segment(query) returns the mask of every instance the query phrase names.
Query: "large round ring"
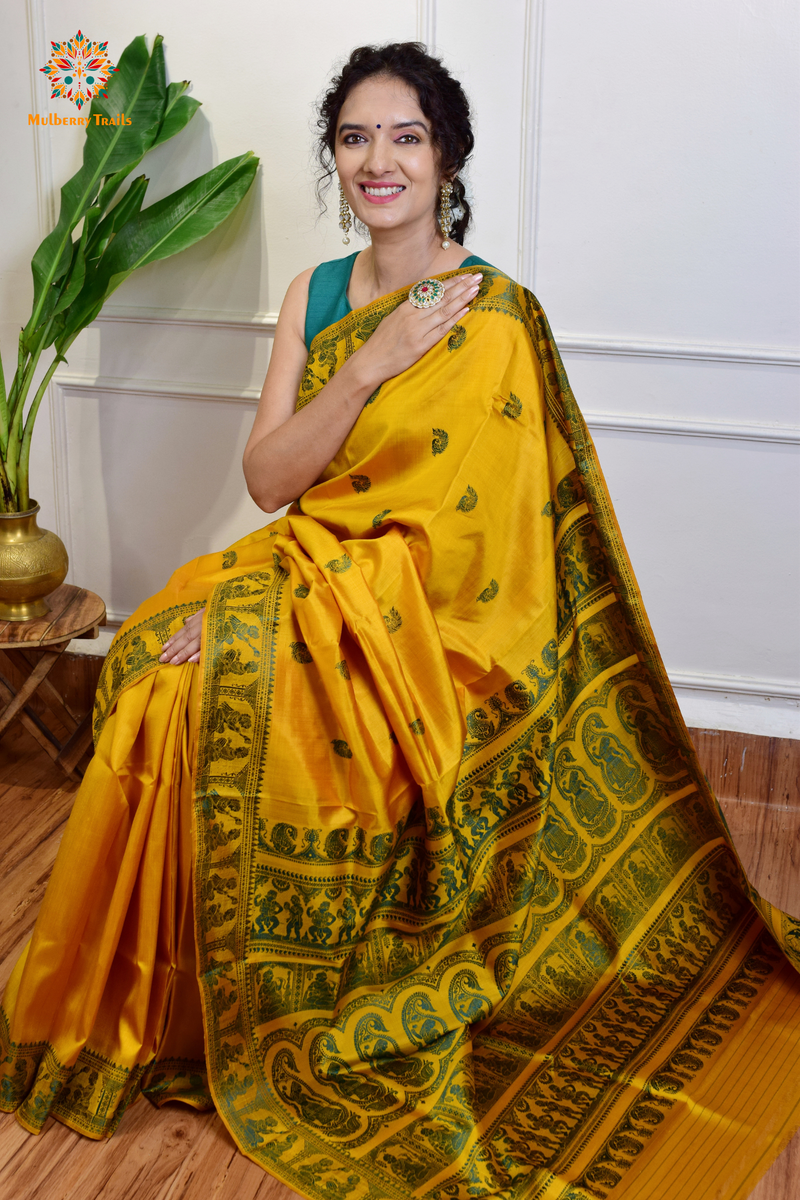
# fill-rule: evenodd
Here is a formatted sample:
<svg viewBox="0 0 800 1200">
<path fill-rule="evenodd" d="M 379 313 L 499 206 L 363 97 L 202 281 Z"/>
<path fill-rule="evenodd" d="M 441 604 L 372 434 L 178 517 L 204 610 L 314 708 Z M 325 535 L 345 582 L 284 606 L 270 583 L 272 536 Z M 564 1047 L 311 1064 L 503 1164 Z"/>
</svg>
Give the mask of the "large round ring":
<svg viewBox="0 0 800 1200">
<path fill-rule="evenodd" d="M 440 302 L 445 294 L 445 287 L 440 281 L 432 279 L 424 279 L 413 286 L 410 291 L 408 299 L 412 306 L 422 309 L 434 306 Z"/>
</svg>

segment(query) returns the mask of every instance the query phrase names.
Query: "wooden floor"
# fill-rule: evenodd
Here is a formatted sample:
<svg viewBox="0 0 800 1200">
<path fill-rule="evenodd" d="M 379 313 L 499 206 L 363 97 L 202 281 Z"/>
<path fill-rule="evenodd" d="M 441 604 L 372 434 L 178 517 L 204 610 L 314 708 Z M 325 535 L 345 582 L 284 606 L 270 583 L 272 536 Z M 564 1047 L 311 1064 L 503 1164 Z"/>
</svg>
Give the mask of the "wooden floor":
<svg viewBox="0 0 800 1200">
<path fill-rule="evenodd" d="M 39 1138 L 27 1134 L 11 1116 L 0 1116 L 0 1197 L 5 1200 L 293 1200 L 297 1195 L 239 1153 L 217 1115 L 198 1114 L 177 1103 L 158 1110 L 142 1099 L 127 1112 L 118 1133 L 107 1142 L 91 1142 L 51 1120 Z M 720 797 L 737 848 L 754 885 L 769 899 L 800 918 L 800 743 L 712 731 L 692 731 L 707 776 Z M 77 785 L 68 780 L 20 727 L 9 730 L 0 745 L 0 990 L 31 931 Z M 800 1133 L 753 1192 L 749 1200 L 795 1200 L 800 1194 Z"/>
</svg>

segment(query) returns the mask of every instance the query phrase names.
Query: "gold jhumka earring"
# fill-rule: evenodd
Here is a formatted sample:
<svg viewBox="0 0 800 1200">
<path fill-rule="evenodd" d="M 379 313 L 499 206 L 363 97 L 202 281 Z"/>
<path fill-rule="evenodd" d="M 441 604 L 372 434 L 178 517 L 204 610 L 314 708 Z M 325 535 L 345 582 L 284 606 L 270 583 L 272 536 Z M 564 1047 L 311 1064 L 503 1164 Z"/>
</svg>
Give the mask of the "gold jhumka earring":
<svg viewBox="0 0 800 1200">
<path fill-rule="evenodd" d="M 340 199 L 340 207 L 339 224 L 345 235 L 342 240 L 345 245 L 350 245 L 349 233 L 352 223 L 352 214 L 340 181 L 339 183 Z"/>
<path fill-rule="evenodd" d="M 450 181 L 446 180 L 441 184 L 440 201 L 440 209 L 439 222 L 441 231 L 444 239 L 441 244 L 442 248 L 446 250 L 450 247 L 449 237 L 453 226 L 453 214 L 451 204 L 451 198 L 453 190 L 453 186 Z"/>
</svg>

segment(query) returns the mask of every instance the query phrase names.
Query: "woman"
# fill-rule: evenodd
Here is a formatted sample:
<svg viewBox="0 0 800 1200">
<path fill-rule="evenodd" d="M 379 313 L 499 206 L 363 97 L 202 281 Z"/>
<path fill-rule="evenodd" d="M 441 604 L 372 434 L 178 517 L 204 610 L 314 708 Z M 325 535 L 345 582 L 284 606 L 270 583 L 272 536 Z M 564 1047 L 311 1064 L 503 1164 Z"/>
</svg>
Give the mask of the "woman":
<svg viewBox="0 0 800 1200">
<path fill-rule="evenodd" d="M 307 1196 L 743 1197 L 800 1121 L 799 983 L 789 958 L 799 925 L 749 891 L 680 717 L 643 611 L 594 453 L 540 308 L 531 295 L 460 245 L 470 214 L 458 176 L 473 143 L 460 86 L 414 43 L 356 50 L 322 103 L 322 147 L 336 158 L 345 231 L 352 211 L 371 231 L 368 250 L 297 277 L 288 291 L 244 467 L 251 494 L 267 512 L 292 501 L 287 514 L 223 552 L 188 564 L 119 631 L 97 694 L 97 751 L 76 803 L 35 932 L 7 990 L 3 1104 L 36 1133 L 49 1113 L 91 1136 L 108 1136 L 136 1095 L 217 1107 L 242 1151 Z"/>
</svg>

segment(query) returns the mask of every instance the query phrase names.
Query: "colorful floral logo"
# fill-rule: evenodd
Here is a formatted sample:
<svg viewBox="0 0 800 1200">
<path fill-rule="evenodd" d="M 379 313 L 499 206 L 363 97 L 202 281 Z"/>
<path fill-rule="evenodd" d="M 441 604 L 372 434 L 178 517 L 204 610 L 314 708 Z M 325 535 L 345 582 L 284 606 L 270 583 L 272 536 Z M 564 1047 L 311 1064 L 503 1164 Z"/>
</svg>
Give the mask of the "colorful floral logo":
<svg viewBox="0 0 800 1200">
<path fill-rule="evenodd" d="M 72 100 L 79 109 L 94 97 L 107 95 L 104 89 L 112 73 L 118 69 L 110 60 L 107 53 L 108 42 L 99 43 L 91 41 L 79 30 L 75 37 L 66 42 L 50 42 L 53 52 L 45 67 L 39 69 L 47 76 L 52 89 L 51 98 L 61 98 Z"/>
</svg>

